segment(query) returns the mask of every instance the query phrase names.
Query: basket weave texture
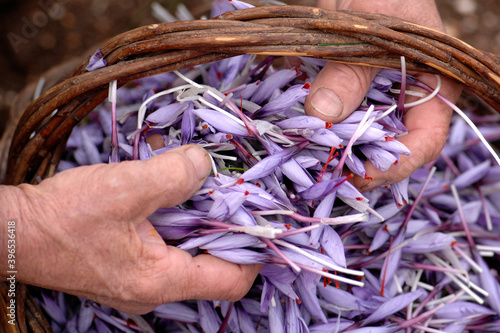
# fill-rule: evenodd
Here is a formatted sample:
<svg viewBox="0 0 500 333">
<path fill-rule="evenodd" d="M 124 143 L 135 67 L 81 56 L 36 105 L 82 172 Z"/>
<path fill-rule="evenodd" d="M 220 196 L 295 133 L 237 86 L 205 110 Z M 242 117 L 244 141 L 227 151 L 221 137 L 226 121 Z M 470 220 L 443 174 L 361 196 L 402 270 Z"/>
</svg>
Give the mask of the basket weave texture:
<svg viewBox="0 0 500 333">
<path fill-rule="evenodd" d="M 119 87 L 132 80 L 243 54 L 287 56 L 306 56 L 353 64 L 398 69 L 401 65 L 401 55 L 406 57 L 408 71 L 442 74 L 460 82 L 492 108 L 500 112 L 500 57 L 480 51 L 455 38 L 435 30 L 383 15 L 329 10 L 298 6 L 270 6 L 248 9 L 224 14 L 215 19 L 150 25 L 124 33 L 108 41 L 101 46 L 101 53 L 107 62 L 107 66 L 91 72 L 85 70 L 91 55 L 86 56 L 82 64 L 70 77 L 55 85 L 28 106 L 20 118 L 12 137 L 7 163 L 5 178 L 6 184 L 35 183 L 54 174 L 72 128 L 108 96 L 108 84 L 117 79 Z M 47 326 L 32 322 L 28 325 L 33 331 L 47 332 Z M 25 323 L 20 323 L 21 328 L 27 329 Z M 40 311 L 33 308 L 30 313 Z"/>
<path fill-rule="evenodd" d="M 243 54 L 317 57 L 340 62 L 388 68 L 400 68 L 400 57 L 405 56 L 410 71 L 440 73 L 458 80 L 496 110 L 500 110 L 500 58 L 494 55 L 482 52 L 459 40 L 437 31 L 390 17 L 374 14 L 332 11 L 300 6 L 262 7 L 228 13 L 213 20 L 192 21 L 150 25 L 119 35 L 102 45 L 101 51 L 109 66 L 90 72 L 85 71 L 89 56 L 73 76 L 50 89 L 27 108 L 16 128 L 9 153 L 6 183 L 13 184 L 32 182 L 53 175 L 71 129 L 97 105 L 107 97 L 109 81 L 118 80 L 119 86 L 136 79 L 160 73 Z"/>
</svg>

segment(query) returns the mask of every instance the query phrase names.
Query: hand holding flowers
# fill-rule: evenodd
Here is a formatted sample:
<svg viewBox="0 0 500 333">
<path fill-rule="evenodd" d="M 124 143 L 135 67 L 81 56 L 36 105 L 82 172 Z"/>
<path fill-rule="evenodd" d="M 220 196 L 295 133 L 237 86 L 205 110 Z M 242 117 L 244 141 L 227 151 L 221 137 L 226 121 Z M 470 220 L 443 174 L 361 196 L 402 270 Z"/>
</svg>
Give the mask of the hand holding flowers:
<svg viewBox="0 0 500 333">
<path fill-rule="evenodd" d="M 438 157 L 445 143 L 452 113 L 450 108 L 436 98 L 429 102 L 406 110 L 403 120 L 408 130 L 408 134 L 399 139 L 411 152 L 411 156 L 402 156 L 399 164 L 386 172 L 381 172 L 368 161 L 365 166 L 367 173 L 373 180 L 364 179 L 358 176 L 354 178 L 354 184 L 363 191 L 369 191 L 383 184 L 390 184 L 398 182 L 406 178 L 422 165 L 431 161 Z M 337 63 L 328 63 L 313 82 L 310 93 L 306 101 L 305 107 L 308 114 L 334 123 L 338 123 L 345 119 L 358 108 L 369 89 L 372 81 L 380 69 Z M 383 0 L 372 1 L 354 0 L 318 0 L 318 6 L 327 9 L 348 10 L 364 12 L 379 13 L 404 19 L 437 30 L 444 31 L 444 27 L 435 4 L 435 0 L 411 0 L 407 1 L 393 0 L 389 1 Z M 449 79 L 442 77 L 443 82 L 440 93 L 453 103 L 457 100 L 461 90 L 457 83 Z M 435 76 L 430 74 L 415 74 L 416 79 L 432 87 L 437 85 Z"/>
<path fill-rule="evenodd" d="M 210 171 L 210 161 L 206 151 L 195 145 L 186 145 L 144 161 L 128 161 L 123 163 L 91 165 L 65 171 L 34 186 L 25 184 L 15 187 L 1 186 L 0 195 L 2 206 L 10 209 L 0 211 L 1 221 L 16 220 L 18 245 L 17 277 L 19 281 L 84 297 L 129 313 L 147 313 L 163 303 L 187 299 L 205 299 L 238 300 L 248 291 L 261 266 L 254 265 L 237 265 L 209 255 L 200 255 L 193 257 L 187 252 L 166 244 L 146 218 L 159 208 L 176 206 L 189 198 L 204 182 Z M 8 247 L 2 245 L 2 251 Z"/>
</svg>

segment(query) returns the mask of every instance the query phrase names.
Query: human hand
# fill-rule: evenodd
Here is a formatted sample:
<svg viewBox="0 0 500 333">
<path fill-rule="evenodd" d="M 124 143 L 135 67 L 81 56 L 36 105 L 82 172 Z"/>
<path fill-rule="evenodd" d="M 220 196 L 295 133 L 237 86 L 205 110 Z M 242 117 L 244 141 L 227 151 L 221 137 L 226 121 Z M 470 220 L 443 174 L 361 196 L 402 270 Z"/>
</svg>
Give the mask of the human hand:
<svg viewBox="0 0 500 333">
<path fill-rule="evenodd" d="M 365 179 L 356 175 L 354 179 L 354 184 L 363 191 L 369 191 L 381 185 L 393 183 L 403 180 L 424 164 L 429 162 L 438 157 L 445 143 L 452 112 L 449 107 L 437 99 L 433 99 L 427 103 L 405 110 L 403 122 L 408 129 L 408 134 L 398 139 L 408 147 L 411 152 L 411 156 L 402 156 L 399 164 L 384 173 L 375 168 L 370 161 L 365 164 L 367 176 L 374 180 Z M 340 122 L 349 116 L 360 104 L 367 92 L 372 81 L 379 69 L 359 66 L 335 63 L 328 63 L 315 79 L 305 105 L 306 113 L 334 123 Z M 375 0 L 371 1 L 359 0 L 318 0 L 318 6 L 323 8 L 378 13 L 401 18 L 405 20 L 438 30 L 445 31 L 437 9 L 434 0 Z M 440 93 L 453 102 L 458 99 L 461 89 L 456 82 L 446 78 L 442 78 L 442 86 Z M 432 87 L 436 87 L 438 81 L 434 75 L 426 74 L 415 74 L 416 78 Z M 412 87 L 412 91 L 420 89 Z"/>
<path fill-rule="evenodd" d="M 37 186 L 24 184 L 17 187 L 0 186 L 0 202 L 10 208 L 5 220 L 15 219 L 17 224 L 17 277 L 19 281 L 84 297 L 129 313 L 147 313 L 163 303 L 188 299 L 238 300 L 249 290 L 260 267 L 233 264 L 209 255 L 194 256 L 173 246 L 168 247 L 146 218 L 160 207 L 170 207 L 180 204 L 192 196 L 201 186 L 210 172 L 210 161 L 207 153 L 200 147 L 189 145 L 174 149 L 145 161 L 127 161 L 122 163 L 93 165 L 67 170 L 43 181 Z"/>
</svg>

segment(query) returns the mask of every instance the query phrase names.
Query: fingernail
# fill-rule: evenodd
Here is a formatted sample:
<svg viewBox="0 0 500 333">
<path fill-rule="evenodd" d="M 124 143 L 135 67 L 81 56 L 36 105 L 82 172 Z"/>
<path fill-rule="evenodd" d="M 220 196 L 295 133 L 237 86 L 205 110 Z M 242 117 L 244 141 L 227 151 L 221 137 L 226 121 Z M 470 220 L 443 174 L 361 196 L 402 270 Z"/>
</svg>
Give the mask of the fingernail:
<svg viewBox="0 0 500 333">
<path fill-rule="evenodd" d="M 336 93 L 329 89 L 324 87 L 317 90 L 312 97 L 311 102 L 312 107 L 319 113 L 327 117 L 338 117 L 342 114 L 344 106 L 342 102 Z"/>
<path fill-rule="evenodd" d="M 190 159 L 194 166 L 196 171 L 197 176 L 199 180 L 205 180 L 209 174 L 211 169 L 211 162 L 208 154 L 202 147 L 194 146 L 185 151 L 186 156 Z"/>
</svg>

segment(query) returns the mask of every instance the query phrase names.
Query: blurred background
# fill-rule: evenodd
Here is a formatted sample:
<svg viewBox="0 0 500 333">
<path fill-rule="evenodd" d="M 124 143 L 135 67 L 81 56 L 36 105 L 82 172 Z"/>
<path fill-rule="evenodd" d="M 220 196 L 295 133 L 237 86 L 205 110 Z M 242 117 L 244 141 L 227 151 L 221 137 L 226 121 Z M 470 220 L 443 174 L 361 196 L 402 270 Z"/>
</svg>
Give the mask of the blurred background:
<svg viewBox="0 0 500 333">
<path fill-rule="evenodd" d="M 1 71 L 0 90 L 0 133 L 4 125 L 7 110 L 17 92 L 30 82 L 37 79 L 44 71 L 73 57 L 83 55 L 98 43 L 125 31 L 158 21 L 151 14 L 152 0 L 0 0 L 0 67 Z M 482 50 L 500 54 L 500 8 L 498 0 L 436 0 L 448 32 L 453 35 Z M 174 14 L 179 3 L 184 3 L 197 18 L 209 11 L 211 0 L 155 0 Z M 290 4 L 314 5 L 316 0 L 282 0 Z"/>
</svg>

